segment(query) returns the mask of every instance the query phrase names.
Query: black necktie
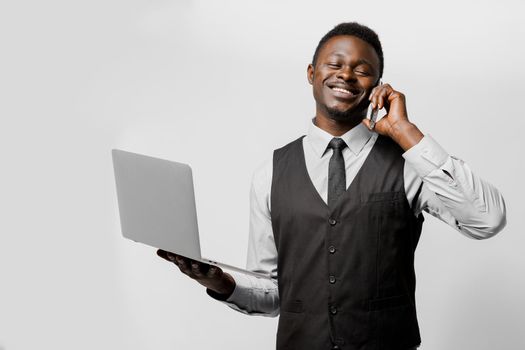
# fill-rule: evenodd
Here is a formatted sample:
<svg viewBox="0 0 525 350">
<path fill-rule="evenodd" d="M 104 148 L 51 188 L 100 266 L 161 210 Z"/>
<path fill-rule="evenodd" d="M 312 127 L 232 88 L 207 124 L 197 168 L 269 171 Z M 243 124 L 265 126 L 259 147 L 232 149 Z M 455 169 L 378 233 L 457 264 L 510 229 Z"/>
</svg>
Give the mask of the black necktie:
<svg viewBox="0 0 525 350">
<path fill-rule="evenodd" d="M 330 208 L 333 208 L 338 199 L 346 190 L 346 176 L 344 160 L 342 153 L 342 150 L 348 145 L 340 138 L 333 138 L 327 147 L 334 150 L 329 162 L 328 183 L 328 204 Z"/>
</svg>

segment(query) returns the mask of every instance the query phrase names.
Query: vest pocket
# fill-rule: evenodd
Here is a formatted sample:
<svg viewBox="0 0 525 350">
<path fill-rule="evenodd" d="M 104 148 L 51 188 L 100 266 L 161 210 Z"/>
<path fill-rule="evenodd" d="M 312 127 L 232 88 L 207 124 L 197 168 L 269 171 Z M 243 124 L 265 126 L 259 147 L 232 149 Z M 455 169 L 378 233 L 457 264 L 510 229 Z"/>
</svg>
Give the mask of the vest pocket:
<svg viewBox="0 0 525 350">
<path fill-rule="evenodd" d="M 377 192 L 373 193 L 363 194 L 361 200 L 363 203 L 374 202 L 382 202 L 397 201 L 403 199 L 404 193 L 405 192 L 399 191 L 394 191 L 392 192 Z"/>
<path fill-rule="evenodd" d="M 294 344 L 297 344 L 300 331 L 305 315 L 302 300 L 284 300 L 280 307 L 280 314 L 277 335 L 277 349 L 294 349 Z"/>
</svg>

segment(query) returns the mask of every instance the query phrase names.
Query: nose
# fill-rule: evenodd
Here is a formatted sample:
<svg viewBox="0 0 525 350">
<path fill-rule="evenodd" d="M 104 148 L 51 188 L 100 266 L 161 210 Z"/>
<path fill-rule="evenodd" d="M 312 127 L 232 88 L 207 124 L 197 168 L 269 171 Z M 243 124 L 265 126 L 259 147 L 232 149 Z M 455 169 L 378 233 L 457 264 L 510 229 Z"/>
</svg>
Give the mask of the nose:
<svg viewBox="0 0 525 350">
<path fill-rule="evenodd" d="M 337 78 L 341 79 L 345 81 L 356 80 L 356 78 L 353 71 L 350 66 L 346 65 L 343 65 L 337 72 Z"/>
</svg>

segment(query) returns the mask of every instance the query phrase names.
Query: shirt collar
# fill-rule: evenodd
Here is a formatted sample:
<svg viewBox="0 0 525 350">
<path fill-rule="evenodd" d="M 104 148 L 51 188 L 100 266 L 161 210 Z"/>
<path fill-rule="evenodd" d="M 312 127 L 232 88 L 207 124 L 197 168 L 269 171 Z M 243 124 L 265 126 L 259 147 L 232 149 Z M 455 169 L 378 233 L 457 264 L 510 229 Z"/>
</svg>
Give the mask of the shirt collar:
<svg viewBox="0 0 525 350">
<path fill-rule="evenodd" d="M 372 136 L 373 132 L 368 129 L 364 124 L 360 123 L 358 125 L 339 137 L 343 139 L 351 151 L 357 156 Z M 314 124 L 315 118 L 313 118 L 309 126 L 308 131 L 307 138 L 318 157 L 321 158 L 324 154 L 330 141 L 335 137 Z"/>
</svg>

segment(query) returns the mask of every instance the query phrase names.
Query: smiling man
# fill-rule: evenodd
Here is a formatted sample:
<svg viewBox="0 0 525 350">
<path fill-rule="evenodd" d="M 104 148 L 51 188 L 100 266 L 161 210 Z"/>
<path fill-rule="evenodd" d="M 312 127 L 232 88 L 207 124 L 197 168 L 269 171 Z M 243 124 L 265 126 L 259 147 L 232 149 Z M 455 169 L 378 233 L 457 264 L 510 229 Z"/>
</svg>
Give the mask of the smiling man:
<svg viewBox="0 0 525 350">
<path fill-rule="evenodd" d="M 340 349 L 359 350 L 415 349 L 421 342 L 415 303 L 414 253 L 421 233 L 424 210 L 470 238 L 483 239 L 493 236 L 506 225 L 504 201 L 498 190 L 474 174 L 465 162 L 449 155 L 430 135 L 424 135 L 408 118 L 404 95 L 388 84 L 379 85 L 383 72 L 383 53 L 377 34 L 368 27 L 353 22 L 339 24 L 322 38 L 307 69 L 307 79 L 313 88 L 316 110 L 307 134 L 275 151 L 272 158 L 254 173 L 251 194 L 250 229 L 247 268 L 253 271 L 271 273 L 273 281 L 239 274 L 230 274 L 163 251 L 157 252 L 160 256 L 177 264 L 181 271 L 206 287 L 209 295 L 236 310 L 249 315 L 280 316 L 277 334 L 277 349 L 310 350 Z M 387 113 L 373 128 L 365 117 L 369 103 L 376 109 L 386 108 Z"/>
</svg>

